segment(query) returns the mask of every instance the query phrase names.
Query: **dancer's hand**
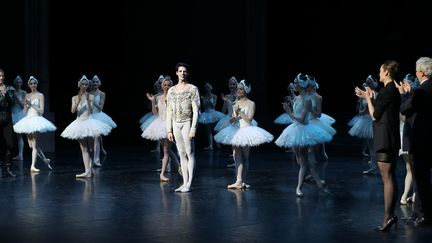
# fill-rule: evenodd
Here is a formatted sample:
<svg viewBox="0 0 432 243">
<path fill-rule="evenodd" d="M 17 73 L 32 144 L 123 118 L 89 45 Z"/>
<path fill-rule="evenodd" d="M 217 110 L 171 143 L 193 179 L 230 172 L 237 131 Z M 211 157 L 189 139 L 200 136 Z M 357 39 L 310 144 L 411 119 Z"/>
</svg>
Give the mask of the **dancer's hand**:
<svg viewBox="0 0 432 243">
<path fill-rule="evenodd" d="M 174 142 L 174 138 L 172 132 L 169 132 L 167 136 L 168 140 L 172 142 Z"/>
</svg>

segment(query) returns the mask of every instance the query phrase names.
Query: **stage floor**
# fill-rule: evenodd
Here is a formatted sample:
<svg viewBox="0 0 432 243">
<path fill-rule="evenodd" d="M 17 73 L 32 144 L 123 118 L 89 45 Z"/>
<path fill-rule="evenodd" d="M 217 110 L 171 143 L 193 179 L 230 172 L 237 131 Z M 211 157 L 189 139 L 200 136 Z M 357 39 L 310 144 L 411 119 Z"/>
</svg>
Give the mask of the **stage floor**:
<svg viewBox="0 0 432 243">
<path fill-rule="evenodd" d="M 328 145 L 329 161 L 327 165 L 319 164 L 319 171 L 327 183 L 330 194 L 320 190 L 314 183 L 306 183 L 303 189 L 304 197 L 300 198 L 295 195 L 298 169 L 292 154 L 281 149 L 254 148 L 251 152 L 251 159 L 247 182 L 251 187 L 245 190 L 228 190 L 227 185 L 235 181 L 234 170 L 225 166 L 233 161 L 229 154 L 229 146 L 210 152 L 196 149 L 197 166 L 191 193 L 177 193 L 172 191 L 181 184 L 181 179 L 173 169 L 170 174 L 170 182 L 160 182 L 157 170 L 160 166 L 159 153 L 150 153 L 148 147 L 136 147 L 107 146 L 108 155 L 100 168 L 94 168 L 94 177 L 86 179 L 76 179 L 75 174 L 84 172 L 78 144 L 50 155 L 54 169 L 51 173 L 42 163 L 38 163 L 40 173 L 29 173 L 30 159 L 27 152 L 23 162 L 18 162 L 12 167 L 19 177 L 0 179 L 0 242 L 206 242 L 405 242 L 431 242 L 432 228 L 417 227 L 401 218 L 409 216 L 412 211 L 411 206 L 397 204 L 396 213 L 399 217 L 398 228 L 388 233 L 374 232 L 373 228 L 382 222 L 383 210 L 383 191 L 380 176 L 362 176 L 362 171 L 367 168 L 367 159 L 361 156 L 360 148 L 353 148 L 348 144 Z M 400 198 L 405 170 L 404 162 L 400 159 L 397 170 L 399 190 L 398 202 Z"/>
</svg>

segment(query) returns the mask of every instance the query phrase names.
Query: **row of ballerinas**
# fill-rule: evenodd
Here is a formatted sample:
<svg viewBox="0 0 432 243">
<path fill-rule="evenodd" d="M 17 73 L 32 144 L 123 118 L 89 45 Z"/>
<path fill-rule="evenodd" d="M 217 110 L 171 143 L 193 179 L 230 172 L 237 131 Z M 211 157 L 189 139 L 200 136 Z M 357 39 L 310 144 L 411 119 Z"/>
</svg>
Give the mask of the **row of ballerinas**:
<svg viewBox="0 0 432 243">
<path fill-rule="evenodd" d="M 91 81 L 84 75 L 78 82 L 79 93 L 72 98 L 71 112 L 77 114 L 77 118 L 69 125 L 65 129 L 61 134 L 62 137 L 79 141 L 83 156 L 85 171 L 84 173 L 77 175 L 77 177 L 87 177 L 91 176 L 91 165 L 100 166 L 100 149 L 106 155 L 102 145 L 102 135 L 107 135 L 117 126 L 110 116 L 102 111 L 104 106 L 106 94 L 99 89 L 101 81 L 96 74 Z M 12 110 L 13 129 L 17 133 L 19 152 L 15 160 L 23 160 L 23 140 L 22 135 L 26 135 L 29 146 L 32 152 L 32 157 L 30 169 L 31 172 L 37 172 L 40 170 L 36 167 L 37 157 L 40 157 L 50 170 L 52 170 L 51 161 L 45 155 L 38 142 L 38 137 L 40 133 L 52 132 L 58 129 L 52 122 L 43 117 L 45 104 L 45 99 L 43 94 L 37 90 L 39 82 L 34 76 L 30 76 L 27 82 L 30 92 L 28 93 L 22 89 L 23 82 L 22 77 L 18 76 L 14 81 L 16 102 Z M 90 151 L 93 155 L 90 160 Z M 88 89 L 91 84 L 91 90 Z"/>
<path fill-rule="evenodd" d="M 302 187 L 307 171 L 319 187 L 325 190 L 325 181 L 321 179 L 316 171 L 314 162 L 308 158 L 309 151 L 313 151 L 318 159 L 327 159 L 326 155 L 320 154 L 323 144 L 331 141 L 337 131 L 330 125 L 336 121 L 329 116 L 322 116 L 321 108 L 322 98 L 316 92 L 318 85 L 313 77 L 298 74 L 291 86 L 299 94 L 283 101 L 283 106 L 292 121 L 275 141 L 276 146 L 287 148 L 292 148 L 300 167 L 296 192 L 296 196 L 303 196 Z M 273 141 L 274 136 L 267 131 L 258 126 L 257 122 L 253 120 L 255 113 L 255 103 L 247 97 L 251 90 L 251 86 L 244 79 L 239 82 L 233 77 L 229 79 L 228 83 L 232 93 L 222 97 L 228 114 L 221 118 L 215 127 L 217 133 L 213 139 L 218 143 L 231 146 L 235 163 L 236 179 L 234 183 L 226 186 L 230 189 L 239 189 L 251 187 L 245 182 L 249 165 L 250 148 Z M 157 96 L 147 95 L 152 102 L 153 113 L 156 117 L 143 130 L 142 137 L 151 140 L 162 142 L 164 154 L 160 176 L 161 181 L 170 180 L 164 175 L 169 158 L 176 160 L 175 153 L 171 153 L 170 144 L 167 139 L 166 120 L 166 95 L 173 83 L 169 77 L 164 77 L 161 82 L 162 94 Z"/>
</svg>

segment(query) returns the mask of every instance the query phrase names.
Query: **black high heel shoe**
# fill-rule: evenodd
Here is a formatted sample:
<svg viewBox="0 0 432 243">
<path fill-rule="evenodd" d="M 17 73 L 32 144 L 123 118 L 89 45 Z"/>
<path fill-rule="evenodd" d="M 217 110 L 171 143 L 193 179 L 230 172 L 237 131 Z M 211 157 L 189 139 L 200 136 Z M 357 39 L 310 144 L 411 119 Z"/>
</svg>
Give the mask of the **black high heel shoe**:
<svg viewBox="0 0 432 243">
<path fill-rule="evenodd" d="M 375 228 L 375 231 L 385 232 L 389 232 L 393 225 L 394 223 L 396 229 L 397 227 L 397 216 L 394 216 L 388 220 L 386 224 L 387 225 L 381 226 L 379 226 Z"/>
</svg>

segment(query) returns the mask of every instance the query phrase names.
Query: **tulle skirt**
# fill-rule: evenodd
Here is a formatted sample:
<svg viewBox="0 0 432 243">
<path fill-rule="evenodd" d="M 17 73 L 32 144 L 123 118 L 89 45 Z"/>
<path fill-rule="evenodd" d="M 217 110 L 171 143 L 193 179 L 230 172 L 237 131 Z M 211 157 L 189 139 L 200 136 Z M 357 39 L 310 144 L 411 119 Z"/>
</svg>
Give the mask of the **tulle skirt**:
<svg viewBox="0 0 432 243">
<path fill-rule="evenodd" d="M 96 137 L 102 135 L 107 135 L 112 131 L 112 127 L 107 124 L 95 119 L 90 118 L 83 120 L 78 118 L 67 126 L 61 134 L 62 137 L 70 139 L 75 140 L 81 139 L 89 137 Z"/>
<path fill-rule="evenodd" d="M 115 128 L 117 127 L 116 123 L 112 120 L 112 118 L 105 113 L 103 112 L 92 113 L 92 118 L 93 118 L 107 124 L 113 128 Z"/>
<path fill-rule="evenodd" d="M 262 144 L 271 142 L 274 138 L 272 134 L 261 128 L 256 126 L 251 126 L 239 127 L 235 125 L 231 125 L 221 130 L 221 131 L 216 134 L 214 138 L 216 142 L 227 145 L 231 145 L 240 147 L 249 146 L 254 147 L 252 146 L 257 146 Z"/>
<path fill-rule="evenodd" d="M 231 125 L 230 120 L 232 116 L 230 115 L 224 115 L 226 116 L 219 120 L 219 121 L 215 126 L 214 131 L 218 132 L 227 127 Z M 258 123 L 254 120 L 252 120 L 251 125 L 254 126 L 258 126 Z"/>
<path fill-rule="evenodd" d="M 140 126 L 142 131 L 143 131 L 155 120 L 157 120 L 155 119 L 159 117 L 157 115 L 153 115 L 150 117 L 141 124 L 141 126 Z"/>
<path fill-rule="evenodd" d="M 275 119 L 274 122 L 275 124 L 284 125 L 288 125 L 292 123 L 293 122 L 291 118 L 287 113 L 284 113 L 282 114 Z"/>
<path fill-rule="evenodd" d="M 361 115 L 358 115 L 354 116 L 348 123 L 347 122 L 348 126 L 352 127 L 357 121 L 358 123 L 359 118 L 360 120 Z"/>
<path fill-rule="evenodd" d="M 155 141 L 159 141 L 159 140 L 167 138 L 166 122 L 161 120 L 158 116 L 146 129 L 145 129 L 141 135 L 143 138 Z"/>
<path fill-rule="evenodd" d="M 298 146 L 301 147 L 305 147 L 328 142 L 332 140 L 332 136 L 322 128 L 314 124 L 302 124 L 297 122 L 296 121 L 283 130 L 282 134 L 278 137 L 275 143 L 278 147 L 290 148 Z"/>
<path fill-rule="evenodd" d="M 143 116 L 139 121 L 140 124 L 142 124 L 148 119 L 152 116 L 153 116 L 153 113 L 151 112 L 149 112 Z"/>
<path fill-rule="evenodd" d="M 221 112 L 214 110 L 210 110 L 202 113 L 201 114 L 199 118 L 198 122 L 202 124 L 210 124 L 218 122 L 220 120 L 225 117 L 225 114 Z"/>
<path fill-rule="evenodd" d="M 337 121 L 334 118 L 326 114 L 322 113 L 321 114 L 321 115 L 318 119 L 330 125 L 334 124 Z"/>
<path fill-rule="evenodd" d="M 29 134 L 37 132 L 41 133 L 54 131 L 57 129 L 55 125 L 45 118 L 41 116 L 25 116 L 25 117 L 18 121 L 13 127 L 13 128 L 16 133 L 25 134 Z"/>
<path fill-rule="evenodd" d="M 369 114 L 365 114 L 367 115 L 361 115 L 354 124 L 349 131 L 349 135 L 357 137 L 370 139 L 373 138 L 373 129 L 372 120 Z"/>
<path fill-rule="evenodd" d="M 309 124 L 312 124 L 317 126 L 321 128 L 331 135 L 332 137 L 336 134 L 336 130 L 328 123 L 326 123 L 330 120 L 321 119 L 317 118 L 319 119 L 311 119 L 309 122 Z"/>
</svg>

